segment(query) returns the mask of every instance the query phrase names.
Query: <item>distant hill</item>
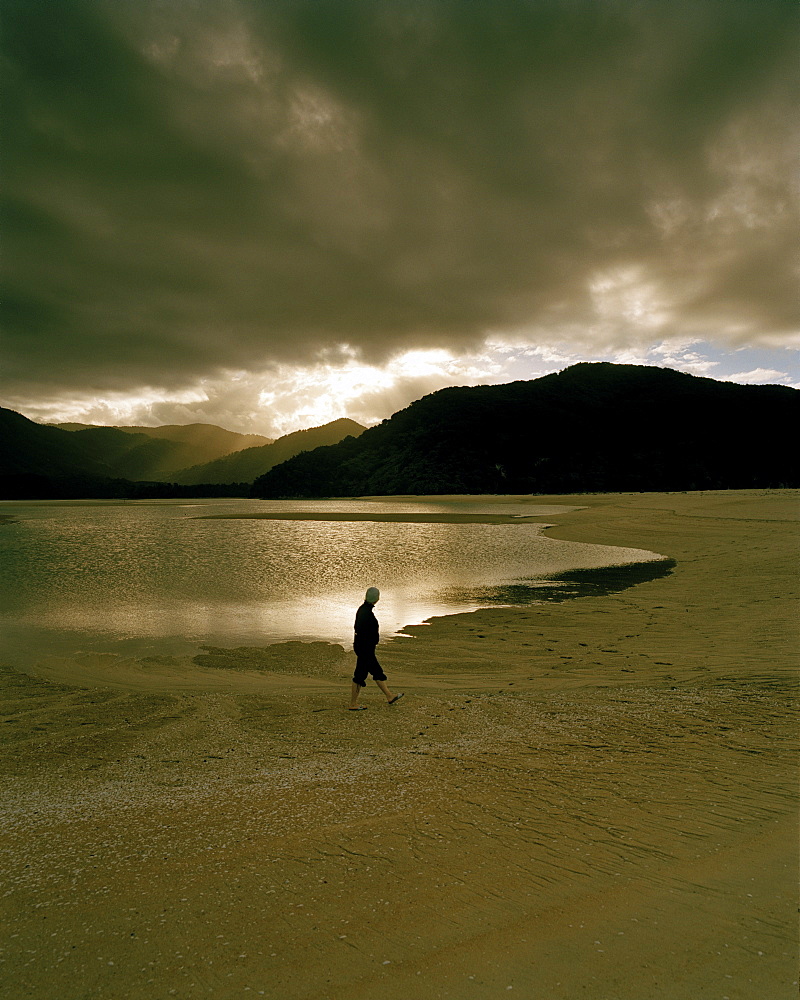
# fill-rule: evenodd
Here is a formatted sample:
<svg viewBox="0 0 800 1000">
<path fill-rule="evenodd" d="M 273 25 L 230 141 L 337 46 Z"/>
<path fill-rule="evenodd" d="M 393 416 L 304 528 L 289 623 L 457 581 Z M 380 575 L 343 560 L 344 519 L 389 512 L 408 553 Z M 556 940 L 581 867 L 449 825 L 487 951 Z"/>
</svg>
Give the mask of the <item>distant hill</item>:
<svg viewBox="0 0 800 1000">
<path fill-rule="evenodd" d="M 182 484 L 211 483 L 252 482 L 271 468 L 304 451 L 309 451 L 321 446 L 336 444 L 348 436 L 358 437 L 365 428 L 353 420 L 341 418 L 321 426 L 291 433 L 261 447 L 249 447 L 211 462 L 179 471 L 173 477 L 174 481 Z"/>
<path fill-rule="evenodd" d="M 87 440 L 73 433 L 54 426 L 38 424 L 12 410 L 0 408 L 0 472 L 4 477 L 22 474 L 49 476 L 68 475 L 77 472 L 93 476 L 106 476 L 111 474 L 110 466 L 97 453 Z"/>
<path fill-rule="evenodd" d="M 151 427 L 136 425 L 115 425 L 116 429 L 134 433 L 145 434 L 155 438 L 165 438 L 179 442 L 183 442 L 210 452 L 215 451 L 222 455 L 246 448 L 272 443 L 273 439 L 257 434 L 245 434 L 228 430 L 216 425 L 203 423 L 194 423 L 185 425 L 170 424 Z"/>
<path fill-rule="evenodd" d="M 614 491 L 652 491 L 800 486 L 800 472 L 796 450 L 788 444 L 795 436 L 800 415 L 800 391 L 784 386 L 737 385 L 654 367 L 585 363 L 539 379 L 503 385 L 449 388 L 427 395 L 355 439 L 296 456 L 255 480 L 253 495 L 266 498 L 439 493 L 556 493 Z"/>
<path fill-rule="evenodd" d="M 39 424 L 14 411 L 0 407 L 0 499 L 207 496 L 247 496 L 253 479 L 275 464 L 306 449 L 340 441 L 349 434 L 360 434 L 364 427 L 347 419 L 337 420 L 323 426 L 290 434 L 273 442 L 260 436 L 237 434 L 212 425 L 167 426 L 160 428 L 121 428 L 71 424 L 65 427 Z M 182 472 L 175 465 L 188 455 L 208 454 L 252 440 L 269 443 L 242 450 Z"/>
<path fill-rule="evenodd" d="M 81 445 L 108 469 L 109 474 L 137 481 L 173 481 L 177 472 L 189 466 L 207 463 L 243 449 L 272 444 L 272 439 L 257 435 L 238 434 L 210 424 L 166 425 L 159 427 L 141 427 L 137 426 L 105 427 L 71 423 L 58 425 L 59 429 L 70 430 Z"/>
<path fill-rule="evenodd" d="M 56 422 L 43 424 L 42 426 L 52 426 L 63 430 L 72 431 L 95 428 L 103 425 L 90 424 L 75 422 Z"/>
<path fill-rule="evenodd" d="M 179 486 L 168 482 L 136 481 L 120 476 L 117 470 L 122 466 L 131 467 L 131 456 L 142 458 L 141 449 L 149 445 L 159 447 L 170 442 L 161 442 L 145 435 L 126 433 L 113 428 L 92 427 L 76 432 L 49 425 L 41 425 L 12 410 L 0 408 L 0 499 L 36 499 L 125 498 L 207 496 L 246 496 L 249 491 L 249 484 Z"/>
</svg>

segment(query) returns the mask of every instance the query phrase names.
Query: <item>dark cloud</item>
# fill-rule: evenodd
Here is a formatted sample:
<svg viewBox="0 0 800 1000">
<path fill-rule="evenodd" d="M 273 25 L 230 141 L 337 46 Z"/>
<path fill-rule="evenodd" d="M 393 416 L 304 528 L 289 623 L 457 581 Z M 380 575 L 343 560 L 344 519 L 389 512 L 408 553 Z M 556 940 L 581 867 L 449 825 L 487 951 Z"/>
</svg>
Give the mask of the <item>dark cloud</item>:
<svg viewBox="0 0 800 1000">
<path fill-rule="evenodd" d="M 797 330 L 796 293 L 791 267 L 797 220 L 792 194 L 798 14 L 795 0 L 697 0 L 693 4 L 641 0 L 352 0 L 136 0 L 57 0 L 5 0 L 3 42 L 5 163 L 2 377 L 14 393 L 184 385 L 222 369 L 265 369 L 271 362 L 304 364 L 342 342 L 376 362 L 408 347 L 474 348 L 488 332 L 630 344 L 658 335 L 702 333 L 738 346 Z"/>
</svg>

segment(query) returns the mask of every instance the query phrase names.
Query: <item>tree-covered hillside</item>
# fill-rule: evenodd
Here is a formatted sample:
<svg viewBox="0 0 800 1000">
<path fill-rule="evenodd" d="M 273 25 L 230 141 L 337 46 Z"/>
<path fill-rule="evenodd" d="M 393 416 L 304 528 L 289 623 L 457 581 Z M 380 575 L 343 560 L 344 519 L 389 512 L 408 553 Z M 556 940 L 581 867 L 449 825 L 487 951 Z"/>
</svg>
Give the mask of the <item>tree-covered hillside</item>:
<svg viewBox="0 0 800 1000">
<path fill-rule="evenodd" d="M 788 445 L 800 417 L 800 391 L 788 387 L 738 385 L 652 367 L 598 363 L 577 365 L 539 379 L 504 385 L 450 388 L 426 396 L 355 439 L 298 456 L 271 470 L 253 484 L 258 497 L 307 497 L 413 493 L 552 493 L 593 491 L 670 490 L 800 486 L 800 473 L 794 449 Z"/>
<path fill-rule="evenodd" d="M 180 484 L 251 482 L 273 467 L 304 451 L 310 451 L 321 446 L 337 443 L 350 434 L 356 438 L 364 430 L 363 426 L 348 418 L 341 418 L 318 427 L 301 430 L 285 435 L 266 445 L 246 448 L 212 462 L 184 469 L 174 474 L 173 479 Z"/>
</svg>

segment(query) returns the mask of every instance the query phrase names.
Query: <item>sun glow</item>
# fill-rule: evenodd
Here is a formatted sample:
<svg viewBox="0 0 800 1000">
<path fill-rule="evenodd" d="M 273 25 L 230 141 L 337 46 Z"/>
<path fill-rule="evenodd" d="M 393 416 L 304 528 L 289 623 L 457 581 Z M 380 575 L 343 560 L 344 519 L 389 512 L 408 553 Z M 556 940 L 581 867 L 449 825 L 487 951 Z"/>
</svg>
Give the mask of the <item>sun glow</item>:
<svg viewBox="0 0 800 1000">
<path fill-rule="evenodd" d="M 422 389 L 421 395 L 444 382 L 449 382 L 456 360 L 444 349 L 408 351 L 395 356 L 382 366 L 367 364 L 353 356 L 340 363 L 320 363 L 308 368 L 298 369 L 283 365 L 269 378 L 269 388 L 261 390 L 258 395 L 259 405 L 269 411 L 274 431 L 280 434 L 306 427 L 317 426 L 347 415 L 364 423 L 376 423 L 383 416 L 378 406 L 378 399 L 397 393 L 401 386 L 411 384 Z M 430 389 L 426 385 L 432 379 Z"/>
</svg>

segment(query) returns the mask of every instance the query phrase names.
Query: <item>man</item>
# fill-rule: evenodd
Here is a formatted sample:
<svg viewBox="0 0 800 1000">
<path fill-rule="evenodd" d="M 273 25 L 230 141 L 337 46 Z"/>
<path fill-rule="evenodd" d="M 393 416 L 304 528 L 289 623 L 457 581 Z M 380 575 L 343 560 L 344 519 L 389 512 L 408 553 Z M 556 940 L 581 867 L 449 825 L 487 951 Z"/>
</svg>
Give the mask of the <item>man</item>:
<svg viewBox="0 0 800 1000">
<path fill-rule="evenodd" d="M 370 587 L 366 592 L 364 603 L 358 609 L 354 626 L 355 632 L 353 648 L 357 656 L 356 666 L 352 681 L 350 711 L 365 710 L 367 706 L 359 706 L 357 703 L 361 688 L 366 686 L 366 676 L 370 673 L 387 700 L 388 704 L 393 705 L 403 697 L 403 693 L 394 695 L 386 684 L 387 678 L 375 656 L 375 649 L 379 641 L 379 626 L 374 614 L 374 606 L 380 598 L 380 591 L 375 587 Z"/>
</svg>

